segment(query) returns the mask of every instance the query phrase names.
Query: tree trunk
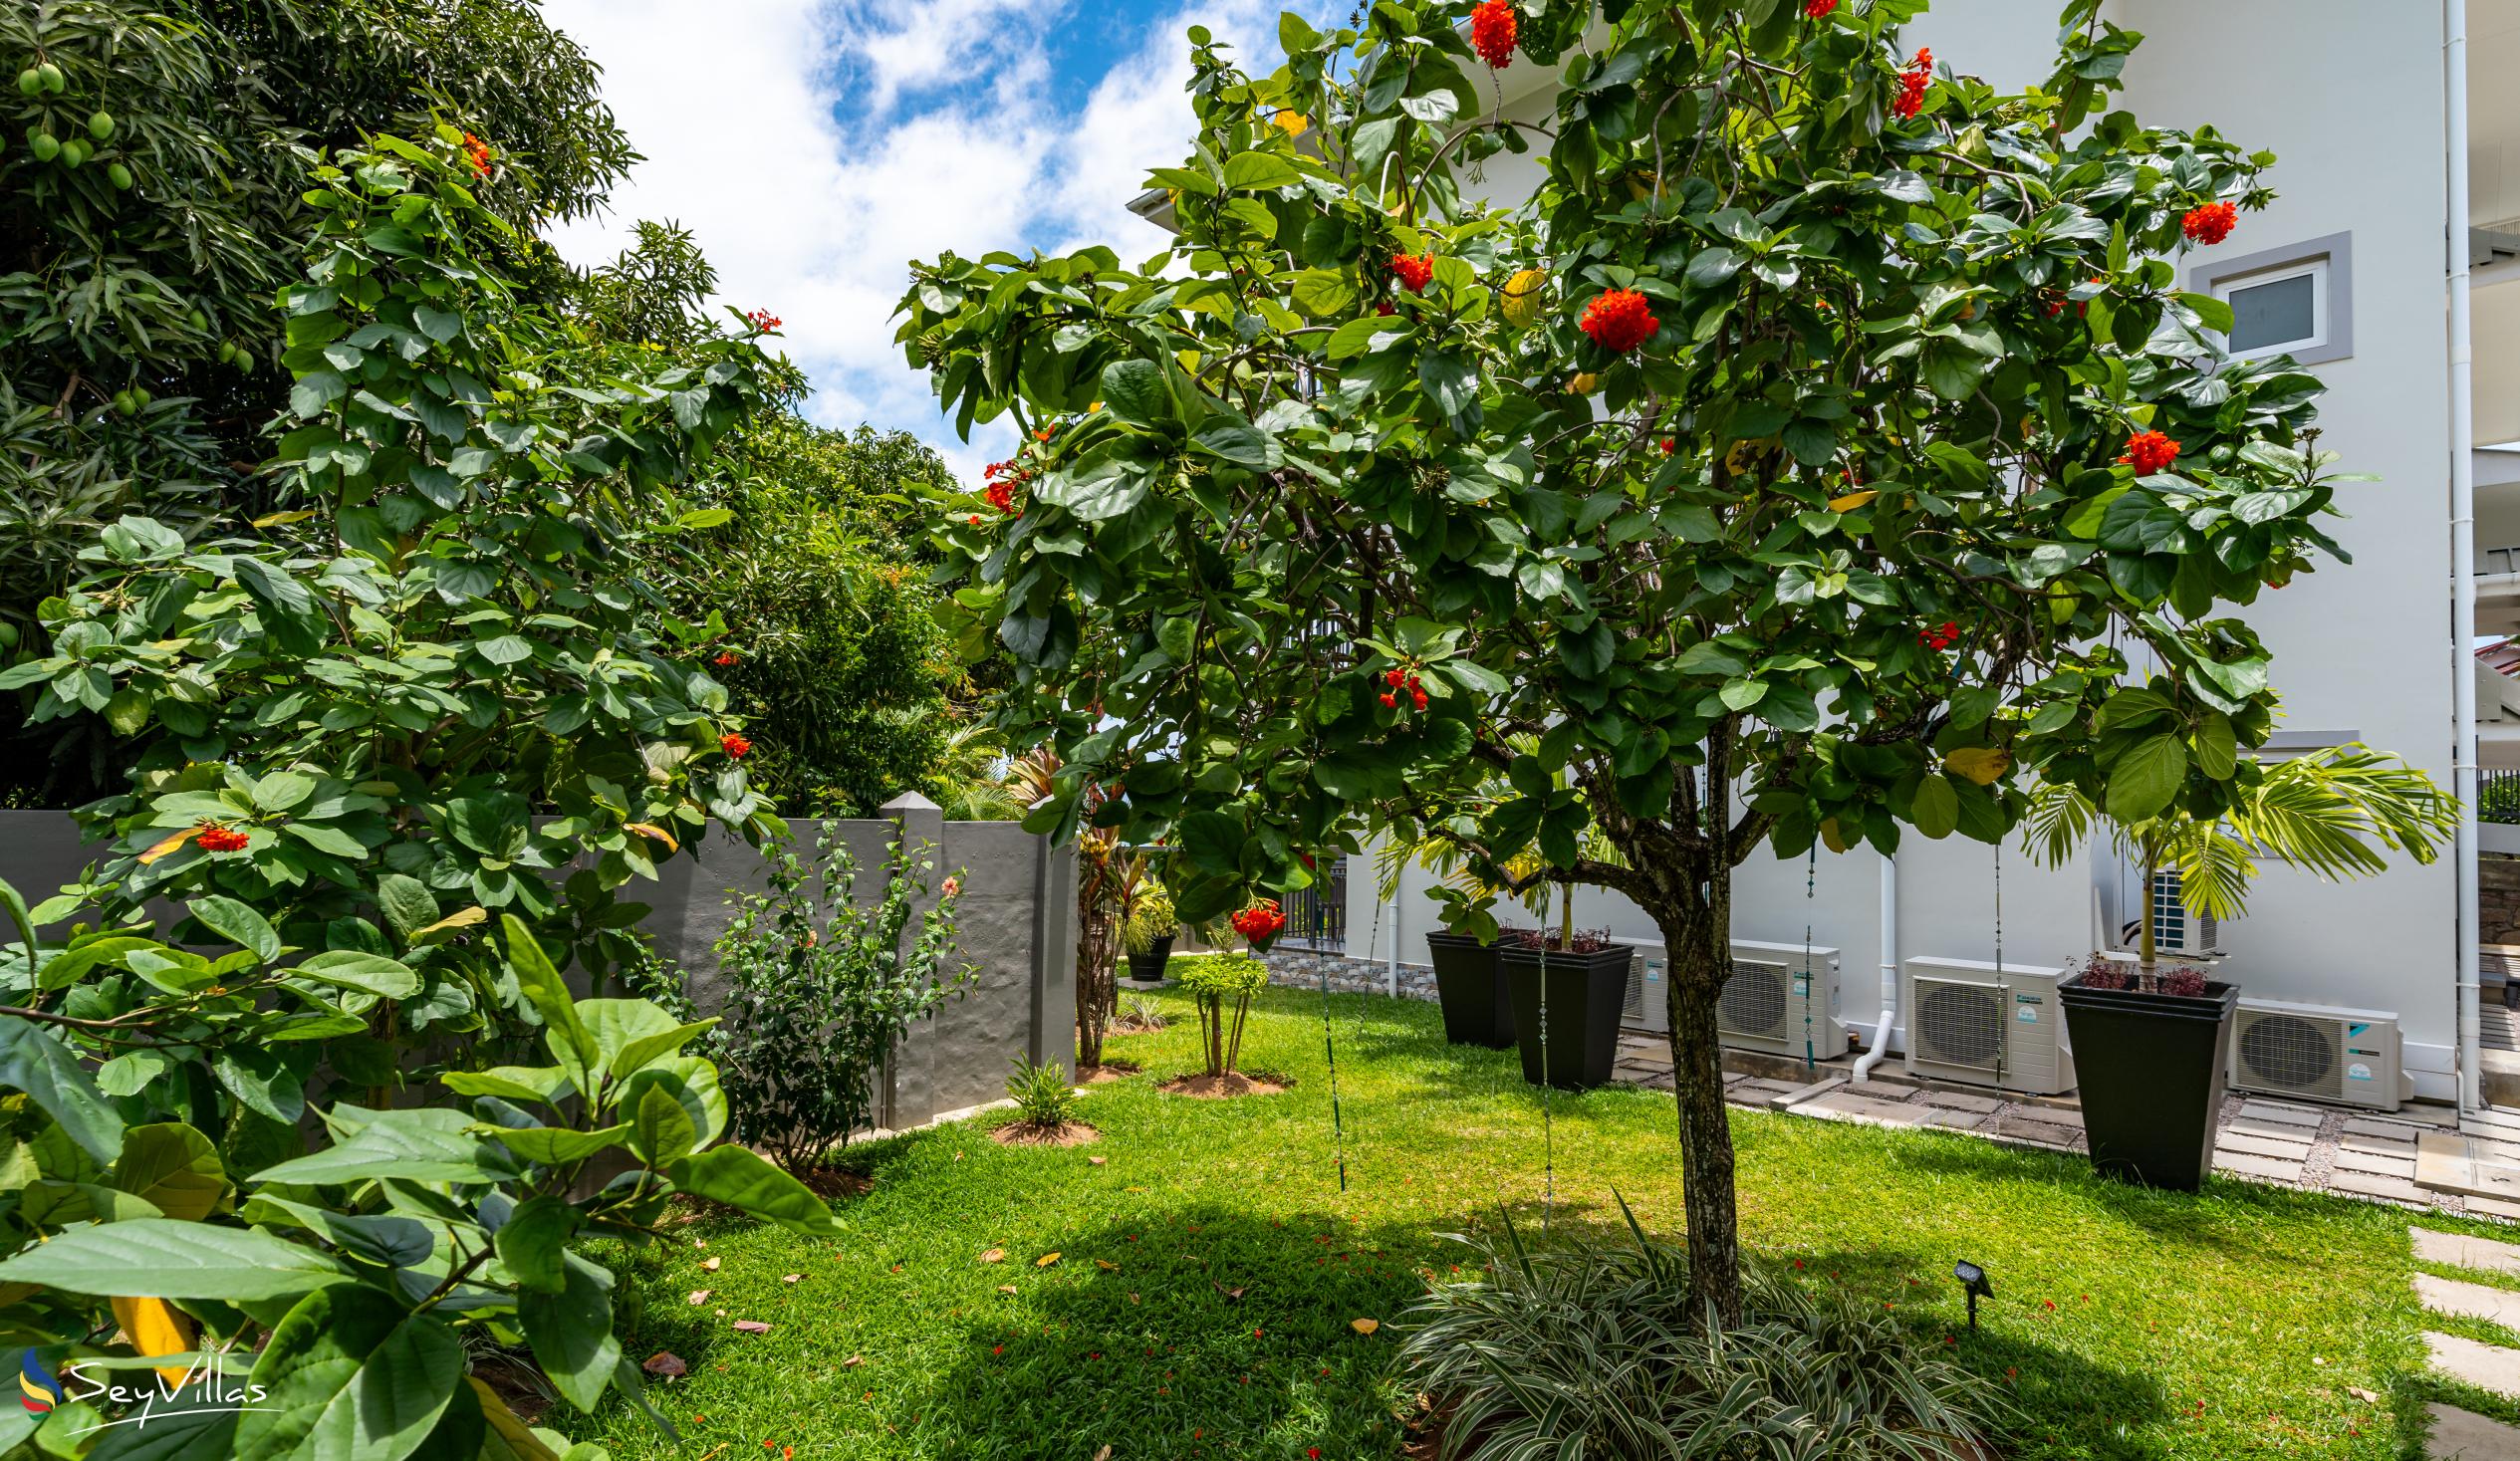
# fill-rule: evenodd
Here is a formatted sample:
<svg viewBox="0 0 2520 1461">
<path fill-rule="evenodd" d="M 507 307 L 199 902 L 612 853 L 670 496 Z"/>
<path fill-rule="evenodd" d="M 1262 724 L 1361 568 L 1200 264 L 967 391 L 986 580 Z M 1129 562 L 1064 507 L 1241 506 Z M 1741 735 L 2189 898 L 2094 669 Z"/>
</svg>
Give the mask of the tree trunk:
<svg viewBox="0 0 2520 1461">
<path fill-rule="evenodd" d="M 1716 1003 L 1730 971 L 1728 940 L 1730 867 L 1717 865 L 1700 876 L 1694 868 L 1655 869 L 1666 895 L 1649 908 L 1665 940 L 1668 1024 L 1682 1164 L 1691 1300 L 1701 1310 L 1710 1306 L 1724 1327 L 1739 1325 L 1743 1309 L 1735 1182 L 1735 1160 L 1723 1091 Z"/>
</svg>

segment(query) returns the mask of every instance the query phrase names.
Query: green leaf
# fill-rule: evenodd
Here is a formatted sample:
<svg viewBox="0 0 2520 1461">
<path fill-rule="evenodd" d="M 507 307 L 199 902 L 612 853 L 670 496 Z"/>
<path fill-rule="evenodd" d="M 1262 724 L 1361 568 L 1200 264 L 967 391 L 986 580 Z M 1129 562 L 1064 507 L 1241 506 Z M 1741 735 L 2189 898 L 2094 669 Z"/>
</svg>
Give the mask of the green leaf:
<svg viewBox="0 0 2520 1461">
<path fill-rule="evenodd" d="M 332 950 L 315 955 L 282 972 L 337 987 L 367 992 L 387 999 L 406 999 L 421 988 L 420 976 L 399 961 L 382 955 L 356 950 Z"/>
<path fill-rule="evenodd" d="M 397 1461 L 419 1448 L 452 1398 L 465 1370 L 463 1343 L 452 1329 L 432 1312 L 411 1313 L 404 1303 L 376 1288 L 345 1286 L 317 1291 L 299 1302 L 272 1331 L 248 1380 L 264 1392 L 254 1403 L 240 1407 L 233 1454 L 241 1461 Z"/>
<path fill-rule="evenodd" d="M 544 1020 L 547 1042 L 578 1092 L 592 1097 L 597 1088 L 592 1074 L 601 1069 L 600 1052 L 593 1037 L 582 1022 L 565 983 L 526 925 L 512 913 L 501 915 L 509 959 L 521 994 Z"/>
<path fill-rule="evenodd" d="M 1223 183 L 1228 189 L 1267 190 L 1280 188 L 1301 182 L 1303 173 L 1283 156 L 1272 153 L 1253 151 L 1237 154 L 1227 159 L 1223 169 Z"/>
<path fill-rule="evenodd" d="M 720 1022 L 715 1018 L 682 1024 L 650 1001 L 627 999 L 592 999 L 577 1002 L 580 1014 L 596 1041 L 603 1068 L 618 1080 L 678 1049 L 694 1037 Z"/>
<path fill-rule="evenodd" d="M 693 1117 L 663 1086 L 650 1084 L 639 1092 L 630 1138 L 631 1149 L 651 1167 L 660 1167 L 692 1151 L 701 1138 Z"/>
<path fill-rule="evenodd" d="M 1754 679 L 1737 678 L 1727 682 L 1718 690 L 1721 703 L 1728 709 L 1736 712 L 1747 710 L 1756 705 L 1768 692 L 1767 682 Z"/>
<path fill-rule="evenodd" d="M 2188 766 L 2187 750 L 2176 734 L 2164 733 L 2145 738 L 2121 755 L 2110 774 L 2106 800 L 2107 815 L 2122 823 L 2143 822 L 2164 812 L 2178 792 Z"/>
<path fill-rule="evenodd" d="M 506 1155 L 471 1131 L 474 1120 L 461 1111 L 436 1106 L 378 1111 L 341 1103 L 326 1113 L 339 1138 L 334 1146 L 269 1167 L 253 1176 L 256 1183 L 335 1184 L 391 1177 L 415 1181 L 493 1182 L 516 1177 L 515 1165 Z"/>
<path fill-rule="evenodd" d="M 500 1067 L 481 1072 L 446 1072 L 438 1078 L 448 1089 L 465 1096 L 494 1096 L 505 1099 L 555 1103 L 573 1089 L 565 1072 L 558 1067 L 537 1068 Z"/>
<path fill-rule="evenodd" d="M 741 1146 L 723 1145 L 672 1161 L 666 1173 L 681 1191 L 723 1203 L 807 1236 L 837 1236 L 841 1231 L 826 1202 L 796 1179 L 756 1153 Z"/>
<path fill-rule="evenodd" d="M 228 896 L 213 894 L 194 899 L 186 909 L 193 918 L 231 943 L 251 951 L 264 963 L 274 962 L 281 956 L 284 946 L 278 934 L 262 916 L 246 904 Z"/>
<path fill-rule="evenodd" d="M 2213 781 L 2227 781 L 2236 773 L 2237 747 L 2235 731 L 2229 719 L 2217 712 L 2207 717 L 2194 736 L 2193 752 L 2197 766 Z"/>
<path fill-rule="evenodd" d="M 287 1242 L 263 1231 L 160 1218 L 69 1229 L 0 1263 L 0 1281 L 27 1283 L 83 1295 L 242 1302 L 299 1296 L 346 1278 L 332 1260 L 310 1248 Z"/>
<path fill-rule="evenodd" d="M 1926 773 L 1920 781 L 1910 809 L 1910 821 L 1920 833 L 1930 839 L 1939 840 L 1949 836 L 1958 824 L 1959 806 L 1956 788 L 1940 773 Z"/>
<path fill-rule="evenodd" d="M 211 1140 L 190 1125 L 171 1122 L 134 1126 L 126 1130 L 123 1151 L 110 1177 L 116 1188 L 147 1201 L 167 1218 L 203 1222 L 213 1213 L 229 1187 L 224 1167 Z"/>
<path fill-rule="evenodd" d="M 1317 318 L 1343 315 L 1354 307 L 1357 297 L 1356 287 L 1343 271 L 1314 268 L 1300 271 L 1294 276 L 1291 293 L 1295 308 Z"/>
<path fill-rule="evenodd" d="M 433 892 L 419 879 L 400 873 L 388 872 L 379 877 L 377 888 L 378 905 L 386 921 L 396 934 L 407 943 L 415 932 L 437 921 L 440 915 L 440 905 Z"/>
<path fill-rule="evenodd" d="M 548 1166 L 581 1161 L 604 1149 L 621 1144 L 631 1130 L 628 1122 L 598 1129 L 582 1130 L 565 1127 L 503 1127 L 475 1124 L 473 1132 L 495 1139 L 526 1160 Z"/>
<path fill-rule="evenodd" d="M 113 1164 L 122 1150 L 125 1138 L 124 1122 L 73 1051 L 33 1022 L 14 1016 L 0 1016 L 0 1090 L 22 1092 L 80 1147 L 101 1164 Z"/>
<path fill-rule="evenodd" d="M 622 1355 L 620 1339 L 613 1334 L 611 1293 L 615 1282 L 612 1273 L 564 1250 L 565 1282 L 557 1294 L 525 1290 L 518 1295 L 518 1312 L 529 1343 L 544 1371 L 561 1393 L 582 1411 L 593 1414 Z"/>
<path fill-rule="evenodd" d="M 1171 420 L 1172 410 L 1170 395 L 1160 365 L 1146 360 L 1122 360 L 1107 365 L 1101 374 L 1101 392 L 1107 407 L 1119 418 L 1144 427 Z"/>
<path fill-rule="evenodd" d="M 566 1244 L 579 1228 L 583 1216 L 576 1208 L 557 1196 L 541 1193 L 518 1205 L 494 1236 L 497 1255 L 521 1288 L 541 1294 L 558 1296 L 566 1294 Z"/>
<path fill-rule="evenodd" d="M 718 1081 L 715 1069 L 708 1061 L 694 1057 L 673 1057 L 652 1063 L 624 1080 L 619 1091 L 619 1107 L 636 1112 L 644 1103 L 650 1089 L 672 1100 L 687 1116 L 697 1134 L 692 1144 L 696 1147 L 714 1140 L 727 1129 L 728 1105 Z"/>
</svg>

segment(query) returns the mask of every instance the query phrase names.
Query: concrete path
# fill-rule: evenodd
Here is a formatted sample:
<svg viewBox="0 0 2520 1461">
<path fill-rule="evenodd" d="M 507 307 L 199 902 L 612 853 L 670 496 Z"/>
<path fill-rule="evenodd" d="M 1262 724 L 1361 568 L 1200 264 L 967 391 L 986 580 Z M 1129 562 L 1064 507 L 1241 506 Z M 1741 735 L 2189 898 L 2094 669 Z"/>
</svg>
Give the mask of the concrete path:
<svg viewBox="0 0 2520 1461">
<path fill-rule="evenodd" d="M 2427 1404 L 2428 1436 L 2425 1455 L 2433 1461 L 2506 1461 L 2520 1457 L 2520 1430 L 2453 1405 Z M 2432 1369 L 2474 1388 L 2520 1398 L 2520 1351 L 2448 1334 L 2427 1332 L 2422 1335 Z M 2485 1321 L 2511 1328 L 2520 1316 L 2520 1292 L 2489 1284 L 2419 1273 L 2413 1277 L 2415 1293 L 2426 1310 L 2435 1314 Z M 2459 1268 L 2479 1276 L 2520 1276 L 2520 1245 L 2414 1228 L 2408 1231 L 2414 1257 L 2420 1261 Z"/>
</svg>

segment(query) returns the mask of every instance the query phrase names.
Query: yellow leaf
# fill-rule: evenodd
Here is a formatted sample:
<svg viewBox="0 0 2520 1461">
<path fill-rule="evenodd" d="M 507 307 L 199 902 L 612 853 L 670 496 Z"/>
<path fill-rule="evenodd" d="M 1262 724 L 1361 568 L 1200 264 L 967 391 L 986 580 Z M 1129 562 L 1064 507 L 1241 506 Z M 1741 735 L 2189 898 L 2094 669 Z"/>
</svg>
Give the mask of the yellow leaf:
<svg viewBox="0 0 2520 1461">
<path fill-rule="evenodd" d="M 1518 329 L 1529 327 L 1539 317 L 1548 276 L 1546 271 L 1534 268 L 1518 271 L 1507 280 L 1503 293 L 1502 314 L 1508 325 Z"/>
<path fill-rule="evenodd" d="M 998 1286 L 997 1292 L 1010 1295 L 1017 1292 L 1016 1286 L 1010 1284 Z"/>
<path fill-rule="evenodd" d="M 434 932 L 449 931 L 483 923 L 487 917 L 486 909 L 476 905 L 456 912 L 413 932 L 412 937 L 415 941 L 423 935 Z"/>
<path fill-rule="evenodd" d="M 1118 1271 L 1119 1265 L 1115 1262 L 1099 1258 L 1094 1261 L 1097 1268 L 1103 1271 Z"/>
<path fill-rule="evenodd" d="M 2009 769 L 2012 759 L 2008 751 L 2001 748 L 1965 747 L 1950 752 L 1944 759 L 1945 768 L 1981 786 L 1991 785 Z"/>
<path fill-rule="evenodd" d="M 1361 1335 L 1370 1336 L 1376 1333 L 1380 1329 L 1379 1321 L 1371 1318 L 1358 1318 L 1351 1322 L 1351 1328 Z"/>
<path fill-rule="evenodd" d="M 1599 377 L 1591 372 L 1581 372 L 1571 378 L 1570 387 L 1575 393 L 1589 395 L 1599 388 Z"/>
<path fill-rule="evenodd" d="M 1828 505 L 1832 512 L 1847 513 L 1866 506 L 1878 496 L 1878 491 L 1873 489 L 1865 489 L 1831 499 Z"/>
<path fill-rule="evenodd" d="M 521 1418 L 514 1414 L 500 1397 L 477 1376 L 466 1375 L 466 1379 L 474 1391 L 488 1428 L 506 1448 L 506 1453 L 517 1461 L 559 1461 L 556 1456 Z"/>
<path fill-rule="evenodd" d="M 662 828 L 650 823 L 630 823 L 626 825 L 625 830 L 664 845 L 670 852 L 678 851 L 678 844 L 674 838 Z"/>
<path fill-rule="evenodd" d="M 198 828 L 182 831 L 152 846 L 140 854 L 137 860 L 141 865 L 148 865 L 170 854 L 192 840 L 197 834 Z"/>
<path fill-rule="evenodd" d="M 251 526 L 260 529 L 309 520 L 316 516 L 315 511 L 299 510 L 271 514 L 252 520 Z"/>
<path fill-rule="evenodd" d="M 159 1298 L 116 1297 L 109 1301 L 126 1339 L 142 1357 L 184 1353 L 195 1347 L 188 1319 Z M 186 1366 L 159 1366 L 157 1373 L 171 1384 L 181 1384 L 187 1373 Z"/>
<path fill-rule="evenodd" d="M 1822 840 L 1832 852 L 1842 853 L 1848 851 L 1853 844 L 1835 817 L 1823 821 L 1819 829 Z"/>
<path fill-rule="evenodd" d="M 991 1248 L 979 1254 L 979 1261 L 985 1264 L 994 1264 L 1002 1262 L 1005 1257 L 1004 1250 L 997 1248 Z"/>
<path fill-rule="evenodd" d="M 1060 1252 L 1054 1251 L 1046 1254 L 1036 1260 L 1036 1268 L 1046 1268 L 1059 1262 L 1061 1257 Z"/>
<path fill-rule="evenodd" d="M 1309 122 L 1303 115 L 1290 109 L 1279 110 L 1272 119 L 1272 124 L 1291 137 L 1299 136 L 1309 129 Z"/>
</svg>

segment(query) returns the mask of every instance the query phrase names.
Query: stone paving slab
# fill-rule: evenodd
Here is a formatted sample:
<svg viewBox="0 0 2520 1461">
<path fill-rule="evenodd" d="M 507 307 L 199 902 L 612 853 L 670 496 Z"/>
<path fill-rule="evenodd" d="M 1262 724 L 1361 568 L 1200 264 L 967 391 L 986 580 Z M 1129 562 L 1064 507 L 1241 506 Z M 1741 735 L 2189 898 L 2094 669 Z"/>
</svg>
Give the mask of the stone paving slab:
<svg viewBox="0 0 2520 1461">
<path fill-rule="evenodd" d="M 2243 1117 L 2316 1129 L 2325 1120 L 2324 1112 L 2316 1108 L 2266 1100 L 2251 1099 L 2243 1102 L 2239 1113 Z"/>
<path fill-rule="evenodd" d="M 2430 1194 L 2406 1178 L 2340 1168 L 2330 1173 L 2329 1186 L 2335 1191 L 2396 1203 L 2418 1209 L 2428 1206 Z"/>
<path fill-rule="evenodd" d="M 2081 1134 L 2076 1128 L 2043 1120 L 2033 1115 L 2017 1111 L 2009 1111 L 1998 1117 L 1990 1128 L 1994 1133 L 2006 1138 L 2062 1150 L 2071 1149 L 2077 1136 Z"/>
<path fill-rule="evenodd" d="M 1901 1102 L 1889 1101 L 1844 1091 L 1836 1091 L 1796 1104 L 1791 1108 L 1797 1112 L 1888 1126 L 1913 1126 L 1924 1123 L 1931 1111 Z"/>
<path fill-rule="evenodd" d="M 2353 1132 L 2350 1127 L 2339 1135 L 2337 1143 L 2340 1150 L 2354 1151 L 2401 1157 L 2411 1163 L 2418 1149 L 2413 1132 L 2403 1138 Z"/>
<path fill-rule="evenodd" d="M 2491 1239 L 2416 1227 L 2408 1229 L 2414 1257 L 2423 1261 L 2456 1267 L 2490 1271 L 2520 1276 L 2520 1245 Z"/>
<path fill-rule="evenodd" d="M 2354 1136 L 2393 1139 L 2411 1144 L 2424 1131 L 2423 1127 L 2400 1121 L 2374 1117 L 2348 1117 L 2341 1126 L 2344 1133 Z"/>
<path fill-rule="evenodd" d="M 2227 1130 L 2218 1134 L 2216 1149 L 2283 1159 L 2307 1159 L 2312 1149 L 2312 1143 L 2306 1140 L 2282 1139 L 2238 1131 Z"/>
<path fill-rule="evenodd" d="M 1923 1110 L 1920 1124 L 1958 1130 L 1979 1129 L 1992 1119 L 1993 1111 L 1946 1107 L 1938 1103 L 1926 1104 L 1912 1103 L 1906 1108 Z"/>
<path fill-rule="evenodd" d="M 2427 1348 L 2432 1367 L 2461 1382 L 2511 1397 L 2520 1398 L 2520 1352 L 2444 1334 L 2425 1332 L 2420 1336 Z"/>
<path fill-rule="evenodd" d="M 1928 1089 L 1922 1093 L 1921 1100 L 1936 1106 L 1985 1114 L 1991 1114 L 2007 1103 L 1999 1097 L 1952 1091 Z"/>
<path fill-rule="evenodd" d="M 2412 1279 L 2416 1296 L 2426 1309 L 2435 1313 L 2472 1318 L 2520 1331 L 2520 1292 L 2495 1288 L 2461 1280 L 2445 1279 L 2417 1272 Z"/>
<path fill-rule="evenodd" d="M 2410 1147 L 2403 1155 L 2396 1155 L 2358 1150 L 2340 1145 L 2334 1154 L 2334 1169 L 2341 1171 L 2357 1171 L 2411 1180 L 2414 1174 L 2414 1158 Z"/>
<path fill-rule="evenodd" d="M 2301 1160 L 2266 1157 L 2217 1149 L 2213 1163 L 2213 1170 L 2237 1176 L 2290 1183 L 2301 1182 L 2305 1163 Z"/>
<path fill-rule="evenodd" d="M 2244 1115 L 2223 1121 L 2219 1129 L 2222 1135 L 2240 1134 L 2287 1142 L 2307 1146 L 2314 1141 L 2317 1128 L 2268 1120 L 2260 1117 Z"/>
<path fill-rule="evenodd" d="M 2507 1426 L 2465 1410 L 2436 1402 L 2425 1405 L 2429 1423 L 2425 1454 L 2427 1461 L 2507 1461 L 2520 1455 L 2520 1428 Z"/>
</svg>

